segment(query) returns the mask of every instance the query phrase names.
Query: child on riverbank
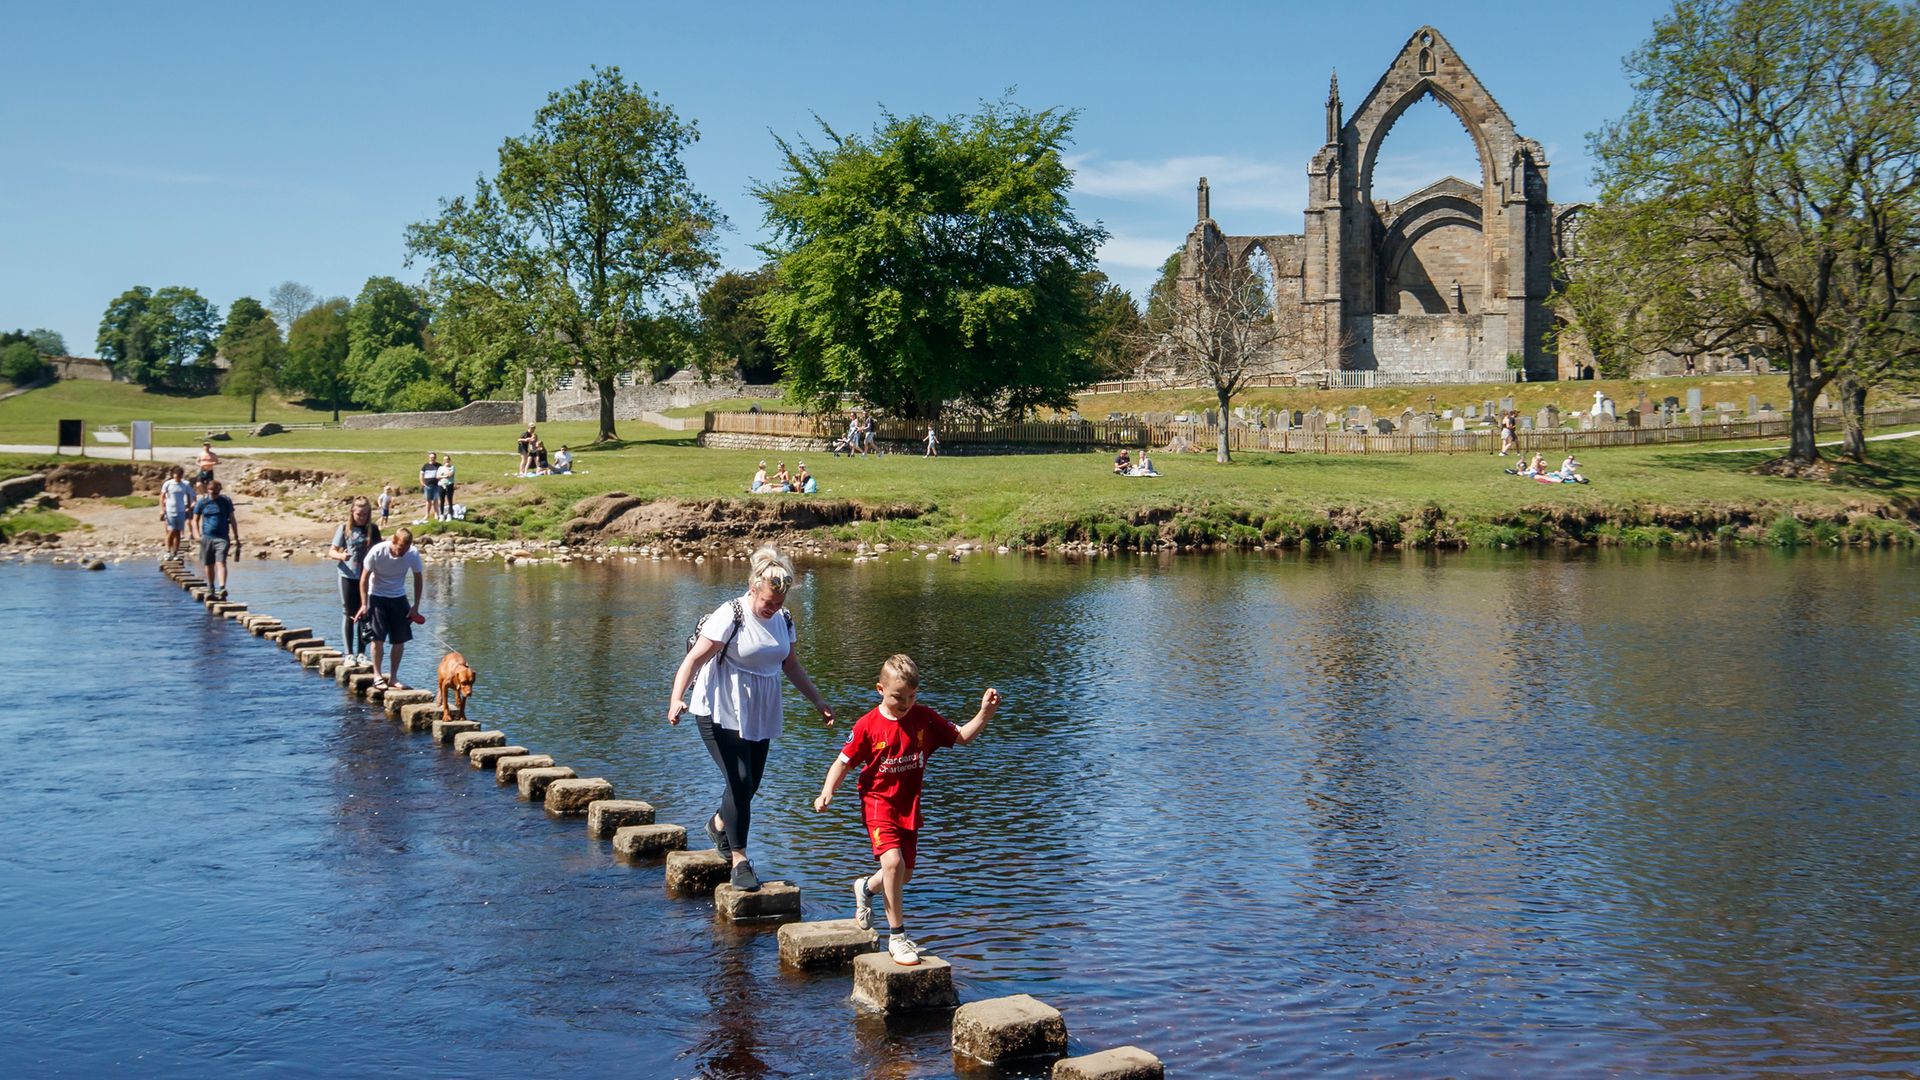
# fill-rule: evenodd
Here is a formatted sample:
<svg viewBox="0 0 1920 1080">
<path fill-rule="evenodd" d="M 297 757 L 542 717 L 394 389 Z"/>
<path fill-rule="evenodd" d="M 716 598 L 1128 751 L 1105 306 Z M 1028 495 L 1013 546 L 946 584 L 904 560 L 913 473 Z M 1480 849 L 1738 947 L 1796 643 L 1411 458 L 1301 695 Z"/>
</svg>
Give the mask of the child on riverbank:
<svg viewBox="0 0 1920 1080">
<path fill-rule="evenodd" d="M 911 966 L 919 964 L 919 947 L 907 937 L 903 909 L 903 888 L 912 878 L 921 823 L 920 798 L 927 759 L 935 749 L 971 743 L 984 729 L 1002 702 L 998 690 L 987 688 L 977 713 L 966 725 L 956 726 L 932 709 L 918 704 L 919 674 L 915 661 L 900 653 L 884 662 L 876 688 L 881 696 L 880 704 L 856 721 L 846 745 L 830 769 L 813 808 L 824 812 L 848 771 L 857 765 L 861 769 L 857 784 L 863 822 L 880 870 L 853 882 L 856 924 L 863 929 L 871 927 L 871 893 L 882 892 L 888 925 L 888 952 L 896 964 Z"/>
</svg>

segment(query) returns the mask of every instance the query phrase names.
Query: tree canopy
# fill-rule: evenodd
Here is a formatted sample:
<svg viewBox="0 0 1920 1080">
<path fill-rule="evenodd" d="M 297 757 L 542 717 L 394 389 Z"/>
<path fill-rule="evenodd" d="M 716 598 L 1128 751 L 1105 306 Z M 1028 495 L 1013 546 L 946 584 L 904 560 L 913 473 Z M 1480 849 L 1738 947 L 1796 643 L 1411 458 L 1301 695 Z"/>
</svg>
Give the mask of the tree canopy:
<svg viewBox="0 0 1920 1080">
<path fill-rule="evenodd" d="M 1068 200 L 1072 173 L 1062 159 L 1076 114 L 1053 110 L 1033 112 L 1004 100 L 984 105 L 974 114 L 941 119 L 887 114 L 870 137 L 842 136 L 823 123 L 820 143 L 778 141 L 784 163 L 780 180 L 755 188 L 774 238 L 763 250 L 779 264 L 775 286 L 758 301 L 770 339 L 782 353 L 789 394 L 815 408 L 832 409 L 846 396 L 897 417 L 934 419 L 950 401 L 983 413 L 1019 416 L 1036 406 L 1066 406 L 1074 389 L 1091 381 L 1089 296 L 1082 284 L 1106 231 L 1076 219 Z"/>
<path fill-rule="evenodd" d="M 1579 266 L 1567 294 L 1595 346 L 1650 351 L 1677 343 L 1750 350 L 1778 358 L 1787 368 L 1793 412 L 1789 463 L 1798 467 L 1817 460 L 1812 414 L 1818 394 L 1837 379 L 1864 400 L 1865 386 L 1915 362 L 1917 356 L 1915 275 L 1920 268 L 1920 24 L 1914 5 L 1875 0 L 1681 0 L 1626 63 L 1636 94 L 1627 114 L 1592 137 L 1602 194 L 1578 236 Z"/>
<path fill-rule="evenodd" d="M 601 441 L 616 437 L 613 413 L 615 379 L 632 371 L 657 371 L 661 358 L 687 356 L 688 296 L 716 266 L 715 233 L 724 219 L 688 178 L 681 153 L 698 139 L 697 124 L 682 120 L 669 105 L 625 81 L 618 68 L 596 68 L 590 77 L 551 95 L 535 115 L 532 133 L 503 141 L 496 178 L 477 180 L 473 195 L 441 201 L 439 218 L 408 228 L 409 257 L 426 259 L 434 297 L 458 297 L 460 318 L 515 331 L 528 371 L 542 384 L 577 368 L 599 388 Z"/>
<path fill-rule="evenodd" d="M 156 291 L 137 285 L 113 299 L 104 313 L 96 345 L 101 357 L 125 377 L 144 385 L 178 389 L 207 387 L 212 382 L 214 356 L 223 323 L 216 308 L 194 289 L 172 285 Z"/>
<path fill-rule="evenodd" d="M 345 298 L 334 298 L 311 307 L 294 321 L 287 334 L 288 354 L 280 375 L 282 387 L 301 392 L 332 405 L 334 420 L 339 420 L 341 406 L 349 396 L 348 359 L 350 350 L 349 303 Z"/>
<path fill-rule="evenodd" d="M 249 422 L 257 422 L 257 403 L 262 394 L 278 386 L 287 351 L 274 320 L 257 301 L 242 296 L 231 306 L 229 318 L 221 336 L 221 353 L 229 364 L 221 389 L 229 395 L 248 399 L 250 407 Z"/>
<path fill-rule="evenodd" d="M 744 382 L 757 384 L 773 383 L 778 376 L 779 359 L 768 341 L 764 319 L 754 302 L 773 285 L 775 275 L 772 267 L 764 266 L 751 272 L 729 271 L 717 276 L 699 298 L 699 314 L 709 368 L 735 369 Z"/>
</svg>

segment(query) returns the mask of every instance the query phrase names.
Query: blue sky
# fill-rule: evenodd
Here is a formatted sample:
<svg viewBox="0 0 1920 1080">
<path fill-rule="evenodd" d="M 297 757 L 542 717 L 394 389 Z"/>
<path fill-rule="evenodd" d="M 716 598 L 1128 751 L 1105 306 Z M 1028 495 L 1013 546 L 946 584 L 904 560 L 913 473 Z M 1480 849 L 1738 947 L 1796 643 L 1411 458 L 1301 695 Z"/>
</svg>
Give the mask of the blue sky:
<svg viewBox="0 0 1920 1080">
<path fill-rule="evenodd" d="M 1012 88 L 1023 106 L 1076 108 L 1076 209 L 1112 231 L 1101 266 L 1138 294 L 1192 224 L 1195 178 L 1211 177 L 1213 215 L 1229 233 L 1300 232 L 1307 162 L 1324 139 L 1322 101 L 1334 67 L 1350 112 L 1411 32 L 1431 20 L 1502 103 L 1521 133 L 1545 144 L 1556 201 L 1590 196 L 1586 135 L 1625 109 L 1630 91 L 1619 65 L 1669 4 L 1284 3 L 662 4 L 646 3 L 24 4 L 6 5 L 10 52 L 0 78 L 0 328 L 49 326 L 88 356 L 106 302 L 132 284 L 195 286 L 221 307 L 292 278 L 325 295 L 353 295 L 370 274 L 419 277 L 404 266 L 403 229 L 492 169 L 501 139 L 524 131 L 547 93 L 585 77 L 591 65 L 612 65 L 701 125 L 689 172 L 731 219 L 724 244 L 730 265 L 754 266 L 762 219 L 748 186 L 778 175 L 772 135 L 809 135 L 815 112 L 841 130 L 870 130 L 881 112 L 953 114 Z M 1472 176 L 1473 148 L 1451 113 L 1425 102 L 1404 116 L 1380 152 L 1375 194 L 1400 195 L 1448 173 Z"/>
</svg>

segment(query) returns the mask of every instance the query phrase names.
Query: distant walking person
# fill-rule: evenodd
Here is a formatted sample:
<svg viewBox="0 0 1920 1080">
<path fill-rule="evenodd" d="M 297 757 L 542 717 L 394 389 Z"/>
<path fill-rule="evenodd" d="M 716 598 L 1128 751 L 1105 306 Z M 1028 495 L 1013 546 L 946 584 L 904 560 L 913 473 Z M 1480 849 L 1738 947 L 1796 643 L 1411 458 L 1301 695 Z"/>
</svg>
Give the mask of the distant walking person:
<svg viewBox="0 0 1920 1080">
<path fill-rule="evenodd" d="M 343 614 L 342 638 L 349 661 L 363 660 L 369 635 L 367 625 L 360 613 L 365 604 L 361 588 L 365 557 L 372 547 L 381 542 L 381 529 L 372 522 L 372 504 L 363 496 L 353 498 L 346 522 L 336 528 L 327 555 L 336 561 Z"/>
<path fill-rule="evenodd" d="M 367 551 L 360 580 L 362 605 L 355 618 L 371 623 L 371 661 L 374 668 L 375 686 L 382 689 L 408 689 L 398 675 L 405 644 L 411 639 L 413 624 L 425 621 L 419 612 L 424 600 L 424 563 L 417 549 L 413 547 L 411 529 L 401 526 L 391 539 L 375 544 Z M 382 674 L 383 644 L 392 646 L 386 674 Z M 408 602 L 407 581 L 410 572 L 414 599 Z"/>
<path fill-rule="evenodd" d="M 533 440 L 533 425 L 529 425 L 517 440 L 516 448 L 519 462 L 517 471 L 521 476 L 530 472 L 530 446 Z"/>
<path fill-rule="evenodd" d="M 1510 410 L 1503 414 L 1500 420 L 1500 448 L 1498 456 L 1504 457 L 1508 453 L 1516 449 L 1517 430 L 1517 415 L 1515 411 Z"/>
<path fill-rule="evenodd" d="M 160 512 L 165 530 L 164 544 L 169 558 L 177 558 L 183 533 L 192 508 L 196 500 L 193 488 L 184 478 L 184 468 L 176 465 L 169 469 L 168 478 L 162 485 Z"/>
<path fill-rule="evenodd" d="M 202 486 L 214 480 L 214 469 L 220 463 L 219 459 L 212 449 L 209 442 L 203 442 L 201 449 L 197 458 L 197 471 L 194 484 Z"/>
<path fill-rule="evenodd" d="M 939 441 L 935 427 L 929 424 L 925 438 L 926 448 L 925 457 L 937 457 Z"/>
<path fill-rule="evenodd" d="M 395 500 L 395 490 L 393 485 L 389 484 L 384 486 L 379 498 L 379 518 L 381 527 L 385 527 L 388 523 L 390 512 Z"/>
<path fill-rule="evenodd" d="M 674 675 L 667 722 L 677 725 L 683 713 L 691 712 L 708 751 L 723 773 L 725 784 L 718 811 L 706 821 L 706 832 L 723 858 L 730 860 L 733 887 L 755 891 L 761 885 L 747 853 L 753 798 L 761 782 L 770 743 L 783 730 L 780 678 L 783 672 L 831 726 L 835 714 L 820 695 L 794 651 L 796 637 L 792 615 L 782 610 L 796 575 L 792 563 L 771 546 L 753 553 L 747 594 L 721 604 L 701 621 L 694 642 Z M 691 682 L 691 702 L 685 697 Z"/>
<path fill-rule="evenodd" d="M 426 521 L 430 522 L 436 519 L 436 513 L 439 502 L 439 465 L 436 453 L 430 452 L 427 460 L 420 468 L 420 479 L 426 506 Z"/>
<path fill-rule="evenodd" d="M 234 505 L 231 499 L 222 493 L 222 484 L 217 480 L 209 480 L 206 485 L 206 493 L 193 507 L 193 516 L 199 522 L 200 544 L 200 560 L 206 572 L 206 579 L 216 599 L 227 599 L 227 564 L 230 550 L 237 557 L 241 546 Z"/>
<path fill-rule="evenodd" d="M 453 520 L 455 470 L 450 453 L 444 453 L 438 473 L 438 479 L 442 512 L 442 520 Z"/>
</svg>

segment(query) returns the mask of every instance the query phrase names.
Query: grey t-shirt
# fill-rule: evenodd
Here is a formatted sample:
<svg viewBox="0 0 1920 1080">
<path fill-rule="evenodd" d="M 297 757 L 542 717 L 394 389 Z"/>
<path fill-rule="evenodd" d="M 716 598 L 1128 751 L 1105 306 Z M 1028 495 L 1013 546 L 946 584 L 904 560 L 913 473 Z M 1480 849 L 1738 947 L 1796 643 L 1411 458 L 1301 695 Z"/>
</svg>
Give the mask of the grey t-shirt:
<svg viewBox="0 0 1920 1080">
<path fill-rule="evenodd" d="M 365 566 L 371 573 L 369 595 L 379 597 L 406 597 L 408 593 L 408 573 L 424 573 L 424 563 L 417 548 L 410 546 L 404 555 L 394 554 L 391 541 L 383 541 L 366 552 Z"/>
<path fill-rule="evenodd" d="M 331 546 L 347 551 L 349 557 L 336 564 L 343 577 L 358 578 L 362 572 L 364 559 L 373 542 L 376 531 L 373 526 L 349 526 L 344 524 L 337 527 Z"/>
</svg>

